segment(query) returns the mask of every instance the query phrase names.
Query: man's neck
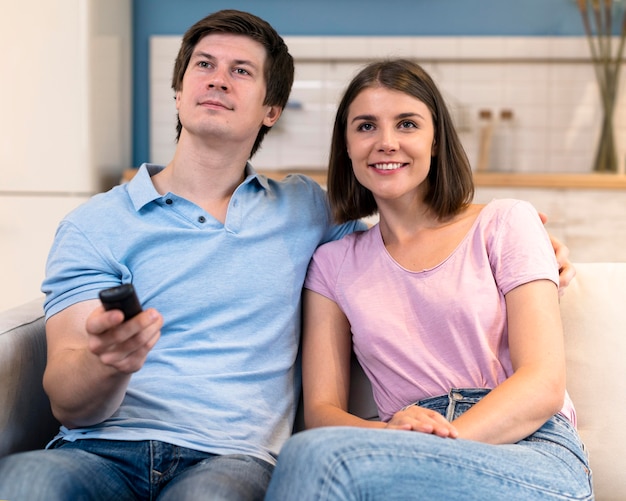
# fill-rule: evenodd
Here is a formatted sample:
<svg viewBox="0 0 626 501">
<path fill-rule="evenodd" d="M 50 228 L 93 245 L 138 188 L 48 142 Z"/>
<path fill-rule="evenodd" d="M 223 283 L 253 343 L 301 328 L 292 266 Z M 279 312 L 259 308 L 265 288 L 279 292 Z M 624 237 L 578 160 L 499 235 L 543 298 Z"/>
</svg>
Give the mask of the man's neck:
<svg viewBox="0 0 626 501">
<path fill-rule="evenodd" d="M 205 145 L 201 148 L 190 148 L 179 142 L 174 157 L 164 170 L 153 177 L 153 182 L 158 192 L 162 194 L 170 192 L 187 199 L 204 209 L 219 220 L 224 221 L 229 200 L 235 190 L 245 178 L 245 168 L 247 160 L 247 156 L 245 147 L 233 152 L 233 148 L 217 147 L 209 147 Z"/>
</svg>

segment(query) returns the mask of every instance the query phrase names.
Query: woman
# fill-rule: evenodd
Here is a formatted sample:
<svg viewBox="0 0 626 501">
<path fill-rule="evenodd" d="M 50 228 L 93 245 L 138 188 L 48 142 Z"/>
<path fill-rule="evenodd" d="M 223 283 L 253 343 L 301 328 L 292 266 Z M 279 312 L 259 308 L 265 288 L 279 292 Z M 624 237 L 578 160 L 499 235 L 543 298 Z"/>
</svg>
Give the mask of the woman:
<svg viewBox="0 0 626 501">
<path fill-rule="evenodd" d="M 550 242 L 536 211 L 527 202 L 497 199 L 486 205 L 473 204 L 472 172 L 441 94 L 426 72 L 408 59 L 371 63 L 350 82 L 337 112 L 331 150 L 328 186 L 333 213 L 339 222 L 379 213 L 380 223 L 369 230 L 320 247 L 312 260 L 304 291 L 303 385 L 306 426 L 317 429 L 294 435 L 283 449 L 266 499 L 510 499 L 592 499 L 591 477 L 586 456 L 575 429 L 575 410 L 566 392 L 563 336 L 559 313 L 557 264 Z M 349 370 L 352 347 L 371 382 L 381 421 L 367 421 L 348 413 Z"/>
</svg>

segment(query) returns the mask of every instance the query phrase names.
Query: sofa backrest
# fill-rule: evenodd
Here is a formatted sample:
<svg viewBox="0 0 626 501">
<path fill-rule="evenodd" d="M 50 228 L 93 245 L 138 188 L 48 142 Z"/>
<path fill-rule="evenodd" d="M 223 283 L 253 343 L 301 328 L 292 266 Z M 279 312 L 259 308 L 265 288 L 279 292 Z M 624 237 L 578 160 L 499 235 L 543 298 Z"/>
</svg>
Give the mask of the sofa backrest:
<svg viewBox="0 0 626 501">
<path fill-rule="evenodd" d="M 589 452 L 589 457 L 594 479 L 595 492 L 597 501 L 626 499 L 626 465 L 624 458 L 626 443 L 626 263 L 576 263 L 577 275 L 561 299 L 561 311 L 565 335 L 567 366 L 567 387 L 577 411 L 579 433 Z"/>
<path fill-rule="evenodd" d="M 561 299 L 561 310 L 564 328 L 568 376 L 568 389 L 577 410 L 579 432 L 589 451 L 597 501 L 626 499 L 626 480 L 623 452 L 626 448 L 626 328 L 626 263 L 576 263 L 577 275 Z M 52 416 L 41 381 L 45 365 L 46 353 L 42 300 L 38 299 L 13 310 L 0 312 L 0 457 L 17 450 L 41 447 L 57 432 L 59 424 Z M 350 402 L 350 411 L 365 418 L 375 418 L 377 414 L 369 383 L 358 363 L 353 360 Z M 296 431 L 302 429 L 302 413 L 300 409 L 295 427 Z"/>
</svg>

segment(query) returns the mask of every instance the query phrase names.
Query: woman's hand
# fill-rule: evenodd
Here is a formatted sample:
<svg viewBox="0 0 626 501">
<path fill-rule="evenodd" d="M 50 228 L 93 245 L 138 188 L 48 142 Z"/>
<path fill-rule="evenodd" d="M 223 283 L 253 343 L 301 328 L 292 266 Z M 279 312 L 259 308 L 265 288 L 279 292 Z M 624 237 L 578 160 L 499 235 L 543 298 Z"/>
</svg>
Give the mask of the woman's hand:
<svg viewBox="0 0 626 501">
<path fill-rule="evenodd" d="M 438 412 L 415 405 L 411 405 L 395 413 L 391 419 L 387 424 L 386 428 L 391 429 L 408 430 L 437 435 L 444 438 L 456 438 L 458 435 L 457 429 Z"/>
</svg>

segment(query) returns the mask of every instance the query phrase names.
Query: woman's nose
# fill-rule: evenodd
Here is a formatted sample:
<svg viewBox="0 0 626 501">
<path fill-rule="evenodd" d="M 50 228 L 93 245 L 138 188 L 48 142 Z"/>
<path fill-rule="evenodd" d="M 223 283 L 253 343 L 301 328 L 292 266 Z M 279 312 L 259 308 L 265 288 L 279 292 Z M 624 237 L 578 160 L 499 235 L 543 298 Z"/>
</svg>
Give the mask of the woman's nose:
<svg viewBox="0 0 626 501">
<path fill-rule="evenodd" d="M 392 152 L 398 150 L 398 142 L 395 134 L 391 131 L 381 131 L 379 143 L 379 151 L 388 152 Z"/>
</svg>

